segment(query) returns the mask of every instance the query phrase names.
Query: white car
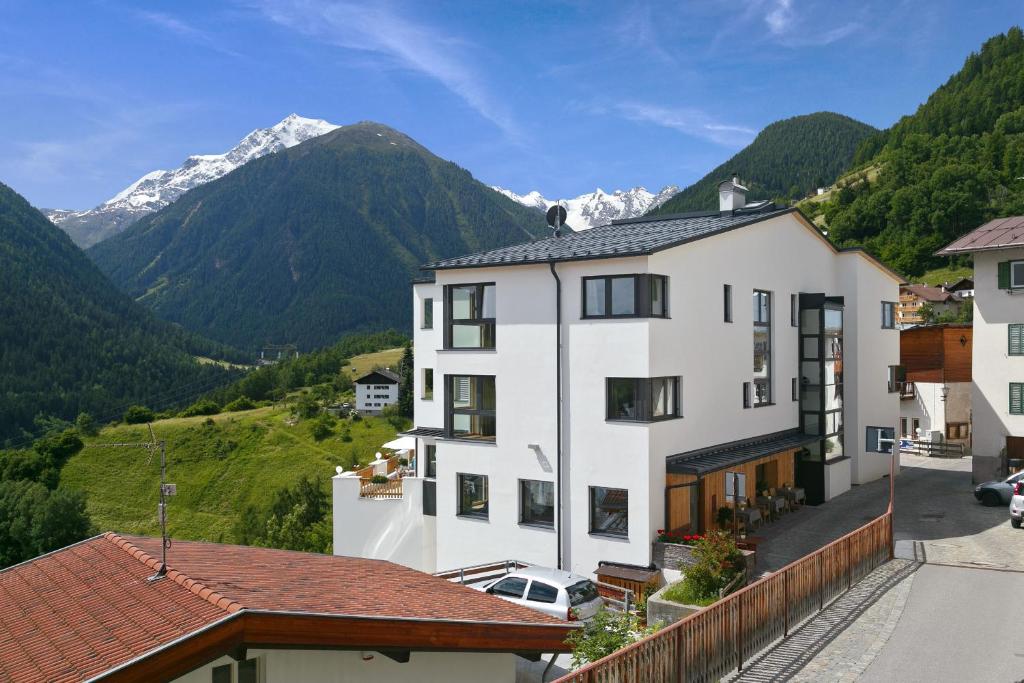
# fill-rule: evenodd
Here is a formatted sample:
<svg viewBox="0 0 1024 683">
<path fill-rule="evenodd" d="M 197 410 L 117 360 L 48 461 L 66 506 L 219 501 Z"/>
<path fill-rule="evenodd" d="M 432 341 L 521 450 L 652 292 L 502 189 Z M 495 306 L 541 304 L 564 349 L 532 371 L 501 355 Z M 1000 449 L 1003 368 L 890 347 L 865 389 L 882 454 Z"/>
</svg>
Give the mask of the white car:
<svg viewBox="0 0 1024 683">
<path fill-rule="evenodd" d="M 563 620 L 585 620 L 597 613 L 603 602 L 593 581 L 582 576 L 556 569 L 540 567 L 529 567 L 511 573 L 479 587 L 479 589 L 508 601 L 534 609 Z"/>
<path fill-rule="evenodd" d="M 1009 508 L 1011 525 L 1015 528 L 1021 528 L 1022 522 L 1022 517 L 1024 517 L 1024 480 L 1019 480 L 1014 485 L 1013 493 Z"/>
</svg>

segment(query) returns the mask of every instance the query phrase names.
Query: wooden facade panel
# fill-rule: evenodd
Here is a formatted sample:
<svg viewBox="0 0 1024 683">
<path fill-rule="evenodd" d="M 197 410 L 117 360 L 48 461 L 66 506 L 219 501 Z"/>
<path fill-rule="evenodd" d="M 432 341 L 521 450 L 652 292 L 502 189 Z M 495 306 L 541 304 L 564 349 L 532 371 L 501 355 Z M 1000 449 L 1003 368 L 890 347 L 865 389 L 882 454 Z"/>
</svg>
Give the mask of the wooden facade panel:
<svg viewBox="0 0 1024 683">
<path fill-rule="evenodd" d="M 954 325 L 916 328 L 900 331 L 900 364 L 905 368 L 907 381 L 938 383 L 943 382 L 971 382 L 971 363 L 973 332 L 972 327 Z"/>
<path fill-rule="evenodd" d="M 758 465 L 767 465 L 768 486 L 776 488 L 785 483 L 793 486 L 795 478 L 795 453 L 797 449 L 791 449 L 776 454 L 707 474 L 701 479 L 699 507 L 704 531 L 715 527 L 717 512 L 720 507 L 728 505 L 725 487 L 726 472 L 738 472 L 745 475 L 745 489 L 740 495 L 754 503 L 756 499 L 756 475 Z"/>
<path fill-rule="evenodd" d="M 956 327 L 944 328 L 944 369 L 946 382 L 972 382 L 972 356 L 973 328 L 969 327 L 960 328 Z"/>
</svg>

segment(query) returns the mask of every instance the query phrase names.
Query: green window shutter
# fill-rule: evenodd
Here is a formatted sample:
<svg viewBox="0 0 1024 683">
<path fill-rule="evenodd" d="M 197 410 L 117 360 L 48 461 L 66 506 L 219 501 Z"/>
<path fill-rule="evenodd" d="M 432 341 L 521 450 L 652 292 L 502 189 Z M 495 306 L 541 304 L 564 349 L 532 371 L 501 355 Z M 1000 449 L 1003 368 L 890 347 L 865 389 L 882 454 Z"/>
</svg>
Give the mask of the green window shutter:
<svg viewBox="0 0 1024 683">
<path fill-rule="evenodd" d="M 1024 383 L 1009 383 L 1009 410 L 1010 414 L 1019 415 L 1024 414 Z"/>
<path fill-rule="evenodd" d="M 1010 262 L 998 262 L 997 271 L 998 289 L 1010 289 Z"/>
<path fill-rule="evenodd" d="M 1024 355 L 1024 324 L 1008 324 L 1008 355 Z"/>
</svg>

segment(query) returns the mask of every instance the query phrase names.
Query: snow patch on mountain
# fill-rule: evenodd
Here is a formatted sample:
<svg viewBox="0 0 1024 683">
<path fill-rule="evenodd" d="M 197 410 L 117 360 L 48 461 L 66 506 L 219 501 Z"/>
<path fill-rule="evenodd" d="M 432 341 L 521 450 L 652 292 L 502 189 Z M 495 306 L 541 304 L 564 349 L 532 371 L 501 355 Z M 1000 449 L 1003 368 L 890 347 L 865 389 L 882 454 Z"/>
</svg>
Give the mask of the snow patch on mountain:
<svg viewBox="0 0 1024 683">
<path fill-rule="evenodd" d="M 291 114 L 273 127 L 254 130 L 242 139 L 237 146 L 222 154 L 190 155 L 180 167 L 172 170 L 157 170 L 146 174 L 104 203 L 92 209 L 80 211 L 61 209 L 43 209 L 48 218 L 66 231 L 79 246 L 85 248 L 122 231 L 135 221 L 168 205 L 189 190 L 223 176 L 250 161 L 296 145 L 307 140 L 327 133 L 340 127 L 320 119 L 311 119 Z"/>
<path fill-rule="evenodd" d="M 626 191 L 617 190 L 609 194 L 599 187 L 595 192 L 584 194 L 574 198 L 560 201 L 567 211 L 566 224 L 574 230 L 579 231 L 610 223 L 611 221 L 638 217 L 659 206 L 679 192 L 680 188 L 670 184 L 655 194 L 642 187 L 636 187 Z M 525 206 L 545 211 L 556 201 L 548 199 L 535 190 L 524 195 L 493 185 L 492 189 Z"/>
</svg>

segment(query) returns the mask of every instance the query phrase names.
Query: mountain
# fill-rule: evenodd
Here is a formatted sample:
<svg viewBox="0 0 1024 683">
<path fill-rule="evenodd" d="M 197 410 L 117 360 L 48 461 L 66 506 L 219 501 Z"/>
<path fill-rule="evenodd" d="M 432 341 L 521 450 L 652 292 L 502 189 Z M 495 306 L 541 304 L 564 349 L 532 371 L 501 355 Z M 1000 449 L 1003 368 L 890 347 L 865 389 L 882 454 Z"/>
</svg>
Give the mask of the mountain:
<svg viewBox="0 0 1024 683">
<path fill-rule="evenodd" d="M 496 193 L 456 165 L 440 159 L 406 135 L 382 125 L 366 122 L 344 127 L 244 165 L 221 178 L 198 187 L 155 214 L 141 219 L 124 232 L 90 248 L 88 254 L 118 285 L 162 317 L 217 340 L 248 349 L 266 343 L 296 343 L 303 351 L 333 342 L 344 332 L 394 328 L 408 331 L 411 325 L 410 279 L 419 274 L 419 265 L 435 259 L 512 244 L 550 233 L 541 215 Z"/>
<path fill-rule="evenodd" d="M 566 224 L 576 231 L 585 230 L 596 226 L 609 224 L 612 220 L 638 217 L 656 208 L 680 191 L 676 185 L 665 186 L 658 194 L 653 194 L 642 187 L 635 187 L 627 191 L 617 190 L 610 194 L 599 188 L 594 192 L 581 195 L 570 200 L 562 200 L 562 204 L 567 210 Z M 492 186 L 492 189 L 525 206 L 545 211 L 556 202 L 546 198 L 536 191 L 521 195 L 497 186 Z"/>
<path fill-rule="evenodd" d="M 904 117 L 889 129 L 866 139 L 856 153 L 855 169 L 840 179 L 824 201 L 810 202 L 803 209 L 828 228 L 830 238 L 841 246 L 863 245 L 904 275 L 915 276 L 947 262 L 933 252 L 993 217 L 1024 214 L 1024 34 L 1018 26 L 985 42 L 980 51 L 967 57 L 961 70 L 935 91 L 912 115 Z"/>
<path fill-rule="evenodd" d="M 858 145 L 877 130 L 852 118 L 829 112 L 818 112 L 775 122 L 764 128 L 752 143 L 702 178 L 656 208 L 651 213 L 665 214 L 718 209 L 717 184 L 735 172 L 749 189 L 747 200 L 786 198 L 798 199 L 825 185 L 850 166 Z"/>
<path fill-rule="evenodd" d="M 237 146 L 223 154 L 199 155 L 189 156 L 180 167 L 172 170 L 157 170 L 146 174 L 106 202 L 92 209 L 80 211 L 61 209 L 43 209 L 48 218 L 66 231 L 79 246 L 85 248 L 122 231 L 137 220 L 168 205 L 190 189 L 223 176 L 249 161 L 290 147 L 339 127 L 319 119 L 310 119 L 291 114 L 273 127 L 255 130 L 243 138 Z"/>
<path fill-rule="evenodd" d="M 127 404 L 137 402 L 160 408 L 177 403 L 232 379 L 233 375 L 212 364 L 200 365 L 192 355 L 221 355 L 224 350 L 157 319 L 114 287 L 68 237 L 9 187 L 0 183 L 0 320 L 0 443 L 37 431 L 36 416 L 73 420 L 83 410 L 103 422 L 120 416 Z"/>
</svg>

